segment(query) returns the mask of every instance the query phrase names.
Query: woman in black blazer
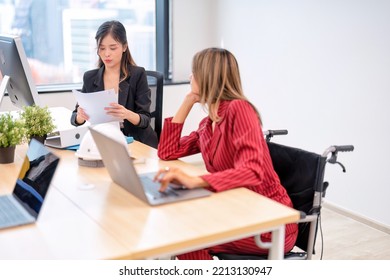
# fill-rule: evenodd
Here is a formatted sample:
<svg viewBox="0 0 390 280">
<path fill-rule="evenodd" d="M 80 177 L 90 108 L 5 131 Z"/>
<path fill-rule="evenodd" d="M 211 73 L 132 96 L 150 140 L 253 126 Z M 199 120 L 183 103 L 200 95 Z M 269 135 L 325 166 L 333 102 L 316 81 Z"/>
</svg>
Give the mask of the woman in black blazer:
<svg viewBox="0 0 390 280">
<path fill-rule="evenodd" d="M 157 135 L 150 125 L 150 118 L 151 92 L 148 85 L 145 69 L 136 65 L 129 51 L 127 40 L 126 31 L 123 25 L 117 21 L 107 21 L 100 26 L 95 37 L 97 43 L 99 60 L 98 65 L 99 68 L 85 72 L 83 79 L 83 86 L 81 91 L 84 93 L 95 92 L 113 88 L 118 94 L 118 103 L 111 103 L 109 108 L 105 109 L 107 113 L 118 118 L 123 119 L 122 132 L 127 136 L 131 136 L 136 140 L 156 148 L 158 143 Z M 81 125 L 89 118 L 85 111 L 77 104 L 71 116 L 71 123 L 76 126 Z"/>
</svg>

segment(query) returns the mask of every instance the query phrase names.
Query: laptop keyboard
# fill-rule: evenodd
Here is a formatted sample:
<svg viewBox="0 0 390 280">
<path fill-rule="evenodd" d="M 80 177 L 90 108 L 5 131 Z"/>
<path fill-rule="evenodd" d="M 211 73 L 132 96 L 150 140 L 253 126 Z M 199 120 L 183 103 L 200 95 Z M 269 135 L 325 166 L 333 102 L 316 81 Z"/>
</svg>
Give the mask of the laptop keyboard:
<svg viewBox="0 0 390 280">
<path fill-rule="evenodd" d="M 30 221 L 30 219 L 23 214 L 20 210 L 11 200 L 8 196 L 1 196 L 0 199 L 0 228 L 9 226 L 14 225 L 22 224 Z"/>
<path fill-rule="evenodd" d="M 155 199 L 170 196 L 179 196 L 179 194 L 170 188 L 168 186 L 168 189 L 166 191 L 162 192 L 159 191 L 160 184 L 155 182 L 149 177 L 145 176 L 141 176 L 140 179 L 144 188 L 146 191 L 148 193 Z"/>
</svg>

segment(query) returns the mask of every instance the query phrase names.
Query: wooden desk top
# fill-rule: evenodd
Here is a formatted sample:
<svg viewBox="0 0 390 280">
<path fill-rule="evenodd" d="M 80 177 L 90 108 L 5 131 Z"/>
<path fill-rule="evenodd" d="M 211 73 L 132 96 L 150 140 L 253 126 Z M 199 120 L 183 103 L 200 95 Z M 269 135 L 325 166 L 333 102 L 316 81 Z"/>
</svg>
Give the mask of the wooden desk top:
<svg viewBox="0 0 390 280">
<path fill-rule="evenodd" d="M 112 182 L 105 168 L 92 168 L 79 166 L 73 151 L 52 149 L 62 159 L 53 180 L 53 187 L 38 224 L 12 230 L 0 231 L 0 258 L 18 257 L 23 258 L 108 258 L 143 259 L 180 253 L 253 235 L 266 229 L 297 221 L 300 217 L 298 212 L 244 188 L 239 188 L 214 194 L 209 197 L 153 207 L 141 201 L 116 184 Z M 137 142 L 128 145 L 132 155 L 139 159 L 145 158 L 145 162 L 136 164 L 136 168 L 139 173 L 155 171 L 161 166 L 179 166 L 187 172 L 195 175 L 202 173 L 200 169 L 180 161 L 162 161 L 157 158 L 156 150 Z M 10 248 L 3 249 L 9 238 L 19 235 L 24 244 L 32 233 L 43 230 L 45 234 L 40 232 L 41 237 L 36 243 L 50 243 L 42 245 L 34 245 L 31 254 L 22 256 L 17 251 L 11 255 Z M 54 249 L 57 253 L 44 253 L 34 255 L 35 246 Z M 51 243 L 57 240 L 55 236 L 59 236 L 66 241 L 63 246 Z M 60 222 L 53 219 L 58 216 L 62 217 L 62 228 L 57 228 Z M 6 165 L 0 166 L 0 174 L 9 169 Z M 73 243 L 74 253 L 70 248 Z M 16 178 L 15 171 L 12 177 Z"/>
<path fill-rule="evenodd" d="M 52 186 L 49 190 L 48 194 L 37 222 L 34 224 L 0 230 L 0 259 L 109 259 L 124 255 L 128 251 L 114 237 L 109 234 L 77 207 L 67 198 Z M 22 162 L 23 156 L 16 156 L 14 164 L 0 164 L 0 194 L 4 194 L 12 192 Z M 20 155 L 20 151 L 23 155 L 26 149 L 18 147 Z"/>
<path fill-rule="evenodd" d="M 92 168 L 79 166 L 73 152 L 61 150 L 59 154 L 62 160 L 60 164 L 61 172 L 55 177 L 54 185 L 86 213 L 128 248 L 128 253 L 122 258 L 136 259 L 151 258 L 163 255 L 187 251 L 191 248 L 199 248 L 207 244 L 215 244 L 253 235 L 264 229 L 299 220 L 298 212 L 257 194 L 245 188 L 241 188 L 213 194 L 209 197 L 159 206 L 150 206 L 135 197 L 119 186 L 112 182 L 105 168 Z M 128 145 L 132 155 L 138 159 L 146 158 L 145 162 L 136 164 L 136 168 L 139 173 L 155 171 L 164 166 L 178 166 L 187 172 L 195 175 L 204 172 L 197 168 L 181 161 L 162 161 L 157 158 L 156 150 L 138 142 Z M 85 190 L 84 185 L 92 185 L 93 189 Z M 72 177 L 68 174 L 78 174 Z"/>
</svg>

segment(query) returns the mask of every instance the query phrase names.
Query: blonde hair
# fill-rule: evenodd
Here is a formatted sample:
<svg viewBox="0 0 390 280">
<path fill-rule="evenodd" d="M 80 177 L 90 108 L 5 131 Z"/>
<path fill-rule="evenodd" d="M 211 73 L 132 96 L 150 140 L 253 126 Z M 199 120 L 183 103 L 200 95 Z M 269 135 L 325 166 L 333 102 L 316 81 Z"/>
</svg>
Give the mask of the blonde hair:
<svg viewBox="0 0 390 280">
<path fill-rule="evenodd" d="M 216 122 L 220 121 L 220 117 L 218 115 L 218 108 L 221 101 L 238 99 L 247 100 L 243 93 L 241 81 L 238 64 L 232 53 L 225 49 L 217 48 L 208 48 L 196 53 L 193 58 L 192 67 L 192 73 L 198 85 L 199 89 L 200 103 L 208 107 L 209 115 L 212 120 Z"/>
</svg>

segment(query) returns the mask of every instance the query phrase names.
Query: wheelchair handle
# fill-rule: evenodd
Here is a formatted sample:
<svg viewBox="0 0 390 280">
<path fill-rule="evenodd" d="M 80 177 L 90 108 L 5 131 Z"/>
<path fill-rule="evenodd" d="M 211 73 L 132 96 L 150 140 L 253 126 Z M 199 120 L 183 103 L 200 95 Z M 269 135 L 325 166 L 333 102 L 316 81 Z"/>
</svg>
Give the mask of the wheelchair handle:
<svg viewBox="0 0 390 280">
<path fill-rule="evenodd" d="M 333 146 L 335 147 L 335 151 L 344 152 L 352 152 L 354 150 L 354 146 L 352 145 L 343 145 L 341 146 Z"/>
<path fill-rule="evenodd" d="M 288 134 L 288 130 L 267 130 L 262 133 L 266 136 L 266 141 L 269 142 L 271 138 L 275 135 L 286 135 Z"/>
<path fill-rule="evenodd" d="M 330 146 L 328 149 L 327 148 L 323 154 L 323 155 L 325 158 L 328 154 L 333 153 L 337 154 L 337 152 L 352 152 L 354 150 L 354 146 L 352 145 L 332 145 L 334 146 Z"/>
<path fill-rule="evenodd" d="M 273 136 L 276 135 L 286 135 L 288 134 L 288 130 L 266 130 L 268 131 L 264 131 L 264 135 L 268 136 L 267 135 Z"/>
<path fill-rule="evenodd" d="M 338 152 L 349 152 L 354 150 L 354 146 L 352 145 L 345 145 L 337 146 L 336 145 L 329 147 L 323 154 L 324 157 L 327 157 L 331 152 L 331 155 L 327 162 L 333 164 L 337 164 L 341 166 L 343 172 L 346 172 L 345 166 L 338 161 L 337 160 L 337 156 Z"/>
</svg>

